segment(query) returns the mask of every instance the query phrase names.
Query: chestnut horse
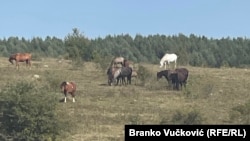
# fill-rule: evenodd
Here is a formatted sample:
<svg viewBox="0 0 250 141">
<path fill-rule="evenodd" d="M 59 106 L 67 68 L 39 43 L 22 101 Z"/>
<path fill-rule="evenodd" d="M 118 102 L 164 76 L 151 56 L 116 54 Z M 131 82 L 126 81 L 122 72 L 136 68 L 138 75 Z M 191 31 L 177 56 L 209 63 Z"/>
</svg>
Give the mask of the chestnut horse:
<svg viewBox="0 0 250 141">
<path fill-rule="evenodd" d="M 15 64 L 13 62 L 14 59 L 16 63 L 16 69 L 19 69 L 19 62 L 26 62 L 26 68 L 28 65 L 31 70 L 31 56 L 33 56 L 29 53 L 15 53 L 17 54 L 13 54 L 9 57 L 9 61 L 11 64 Z"/>
<path fill-rule="evenodd" d="M 64 94 L 65 95 L 64 100 L 64 101 L 66 104 L 67 94 L 71 94 L 72 98 L 73 98 L 73 102 L 75 102 L 75 96 L 76 88 L 76 84 L 73 82 L 69 82 L 63 81 L 65 82 L 62 82 L 60 86 L 61 90 Z"/>
</svg>

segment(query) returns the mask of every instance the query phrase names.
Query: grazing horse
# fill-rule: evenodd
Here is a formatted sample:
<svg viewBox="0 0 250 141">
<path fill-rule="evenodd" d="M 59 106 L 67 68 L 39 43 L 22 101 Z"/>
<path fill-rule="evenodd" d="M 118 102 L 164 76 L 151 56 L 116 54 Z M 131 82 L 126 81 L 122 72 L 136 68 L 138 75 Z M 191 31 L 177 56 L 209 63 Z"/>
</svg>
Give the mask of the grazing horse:
<svg viewBox="0 0 250 141">
<path fill-rule="evenodd" d="M 158 80 L 164 76 L 167 80 L 169 87 L 171 83 L 173 85 L 173 89 L 179 90 L 179 84 L 181 87 L 181 89 L 183 84 L 185 88 L 186 87 L 187 79 L 188 79 L 189 71 L 185 68 L 178 68 L 174 70 L 165 70 L 158 72 L 157 73 L 157 80 Z"/>
<path fill-rule="evenodd" d="M 124 59 L 125 61 L 124 57 L 116 57 L 111 61 L 111 65 L 109 66 L 118 66 L 116 65 L 121 64 L 121 66 L 124 66 Z"/>
<path fill-rule="evenodd" d="M 160 61 L 160 68 L 162 68 L 164 64 L 166 70 L 166 65 L 167 63 L 169 68 L 170 66 L 170 62 L 174 62 L 175 63 L 174 68 L 176 68 L 177 60 L 178 56 L 175 54 L 170 54 L 166 53 L 162 58 Z"/>
<path fill-rule="evenodd" d="M 15 53 L 17 54 L 13 54 L 9 57 L 9 61 L 11 64 L 15 64 L 13 62 L 14 59 L 16 63 L 16 69 L 19 69 L 19 62 L 26 62 L 26 66 L 29 66 L 30 70 L 31 68 L 31 56 L 33 56 L 29 53 Z"/>
<path fill-rule="evenodd" d="M 120 67 L 122 68 L 116 67 L 110 67 L 107 72 L 108 78 L 108 84 L 111 85 L 113 85 L 111 84 L 115 81 L 114 80 L 118 81 L 116 83 L 117 86 L 120 81 L 121 78 L 121 84 L 125 85 L 127 84 L 131 84 L 131 78 L 132 72 L 132 68 L 128 67 Z M 127 81 L 124 79 L 127 78 Z"/>
<path fill-rule="evenodd" d="M 182 88 L 183 84 L 185 88 L 186 86 L 187 80 L 189 75 L 189 71 L 185 68 L 179 68 L 177 69 L 173 70 L 175 71 L 170 71 L 170 75 L 169 77 L 172 81 L 173 86 L 174 84 L 173 88 L 177 90 L 179 90 L 179 85 L 181 86 L 181 90 Z"/>
<path fill-rule="evenodd" d="M 159 72 L 157 72 L 157 81 L 163 77 L 164 76 L 167 80 L 168 82 L 169 80 L 169 73 L 167 73 L 171 70 L 163 70 Z"/>
<path fill-rule="evenodd" d="M 170 70 L 163 70 L 159 72 L 157 72 L 157 81 L 163 77 L 165 77 L 169 85 L 170 85 L 171 78 L 170 77 Z"/>
<path fill-rule="evenodd" d="M 108 84 L 111 86 L 114 80 L 115 71 L 116 72 L 120 69 L 120 68 L 112 66 L 113 67 L 109 67 L 107 71 L 108 79 Z M 118 74 L 116 74 L 116 75 L 117 75 Z"/>
<path fill-rule="evenodd" d="M 63 81 L 65 82 L 62 82 L 60 86 L 61 90 L 64 94 L 65 98 L 64 96 L 64 101 L 66 104 L 67 94 L 71 94 L 72 98 L 73 98 L 73 102 L 75 102 L 75 98 L 76 86 L 75 82 L 69 82 Z"/>
</svg>

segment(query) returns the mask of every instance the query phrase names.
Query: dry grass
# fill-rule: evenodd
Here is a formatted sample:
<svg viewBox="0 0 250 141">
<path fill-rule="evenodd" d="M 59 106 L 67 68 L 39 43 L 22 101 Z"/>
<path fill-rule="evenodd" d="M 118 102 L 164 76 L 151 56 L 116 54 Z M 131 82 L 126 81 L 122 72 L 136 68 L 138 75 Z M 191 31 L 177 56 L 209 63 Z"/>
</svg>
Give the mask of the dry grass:
<svg viewBox="0 0 250 141">
<path fill-rule="evenodd" d="M 1 74 L 0 79 L 0 89 L 7 83 L 12 83 L 18 81 L 31 81 L 40 85 L 55 84 L 50 90 L 53 90 L 60 100 L 63 96 L 57 87 L 57 82 L 74 80 L 77 84 L 77 90 L 76 103 L 73 103 L 71 97 L 69 97 L 67 103 L 60 103 L 58 109 L 58 114 L 63 118 L 67 118 L 73 127 L 69 132 L 62 134 L 59 140 L 72 141 L 124 141 L 124 124 L 149 124 L 174 123 L 174 116 L 177 111 L 184 114 L 195 111 L 201 119 L 200 124 L 244 124 L 237 118 L 231 119 L 230 115 L 233 107 L 245 104 L 250 98 L 249 94 L 250 86 L 250 69 L 224 68 L 219 69 L 185 66 L 190 72 L 187 88 L 180 91 L 175 91 L 166 89 L 167 84 L 165 78 L 158 81 L 156 79 L 156 72 L 160 70 L 158 65 L 146 64 L 139 64 L 146 68 L 151 73 L 143 85 L 139 85 L 119 86 L 108 86 L 107 81 L 106 70 L 99 69 L 95 63 L 86 62 L 79 67 L 73 66 L 71 61 L 63 61 L 60 63 L 55 59 L 45 59 L 39 62 L 34 62 L 31 70 L 25 67 L 24 62 L 20 67 L 19 71 L 15 70 L 15 66 L 9 64 L 6 58 L 0 58 L 0 70 Z M 35 73 L 42 77 L 37 80 L 32 77 Z"/>
</svg>

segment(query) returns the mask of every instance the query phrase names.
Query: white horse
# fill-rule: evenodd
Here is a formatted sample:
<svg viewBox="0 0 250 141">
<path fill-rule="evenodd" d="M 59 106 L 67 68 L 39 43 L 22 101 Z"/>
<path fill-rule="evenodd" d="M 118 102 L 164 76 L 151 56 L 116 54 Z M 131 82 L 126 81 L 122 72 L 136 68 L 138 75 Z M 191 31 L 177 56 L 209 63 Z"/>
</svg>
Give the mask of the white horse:
<svg viewBox="0 0 250 141">
<path fill-rule="evenodd" d="M 166 53 L 162 58 L 160 61 L 160 68 L 164 67 L 162 66 L 165 65 L 165 69 L 166 69 L 166 65 L 167 63 L 169 67 L 170 63 L 170 62 L 174 62 L 175 64 L 174 68 L 176 68 L 177 60 L 178 56 L 175 54 L 170 54 Z"/>
</svg>

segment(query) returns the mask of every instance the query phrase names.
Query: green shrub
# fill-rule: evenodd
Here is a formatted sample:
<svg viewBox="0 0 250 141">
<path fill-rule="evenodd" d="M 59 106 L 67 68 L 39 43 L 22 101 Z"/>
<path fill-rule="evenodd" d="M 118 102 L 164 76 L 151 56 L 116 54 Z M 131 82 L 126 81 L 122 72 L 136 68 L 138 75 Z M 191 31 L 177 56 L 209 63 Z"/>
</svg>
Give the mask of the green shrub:
<svg viewBox="0 0 250 141">
<path fill-rule="evenodd" d="M 150 77 L 151 79 L 151 74 L 149 70 L 145 67 L 141 65 L 140 64 L 137 73 L 138 71 L 138 79 L 141 81 L 142 85 L 146 85 L 145 84 Z"/>
<path fill-rule="evenodd" d="M 46 81 L 46 85 L 45 86 L 47 87 L 48 91 L 57 92 L 59 89 L 60 91 L 60 84 L 64 81 L 68 79 L 64 76 L 68 76 L 55 71 L 46 71 L 45 74 Z"/>
<path fill-rule="evenodd" d="M 188 125 L 197 124 L 201 124 L 203 120 L 202 116 L 201 115 L 198 111 L 194 110 L 187 113 L 184 113 L 178 110 L 179 111 L 175 111 L 177 112 L 173 115 L 172 120 L 171 122 L 177 124 L 183 124 Z"/>
<path fill-rule="evenodd" d="M 58 101 L 54 95 L 45 91 L 47 90 L 41 89 L 37 89 L 33 84 L 26 82 L 18 82 L 15 84 L 8 84 L 0 93 L 1 104 L 0 111 L 0 115 L 3 115 L 0 119 L 0 131 L 2 132 L 2 136 L 10 138 L 14 140 L 28 141 L 32 141 L 37 140 L 35 141 L 46 140 L 55 140 L 57 135 L 59 134 L 59 129 L 60 124 L 57 119 L 56 108 Z"/>
</svg>

